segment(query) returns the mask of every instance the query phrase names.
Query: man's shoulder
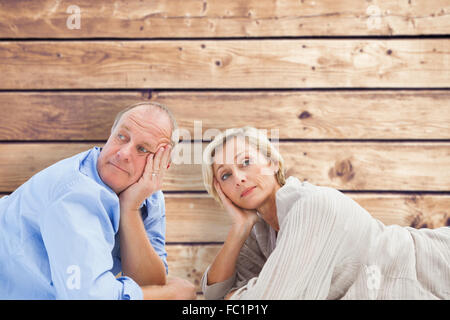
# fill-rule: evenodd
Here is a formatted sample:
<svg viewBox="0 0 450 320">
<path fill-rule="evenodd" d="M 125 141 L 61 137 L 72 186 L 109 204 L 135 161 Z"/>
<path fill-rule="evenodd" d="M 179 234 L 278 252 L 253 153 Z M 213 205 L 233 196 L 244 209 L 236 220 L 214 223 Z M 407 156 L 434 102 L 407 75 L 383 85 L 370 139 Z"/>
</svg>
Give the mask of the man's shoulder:
<svg viewBox="0 0 450 320">
<path fill-rule="evenodd" d="M 36 174 L 32 179 L 34 184 L 38 187 L 42 187 L 44 189 L 48 189 L 53 200 L 60 197 L 67 192 L 72 192 L 76 190 L 81 190 L 85 191 L 90 190 L 86 194 L 92 193 L 96 190 L 101 190 L 102 186 L 88 176 L 82 173 L 80 170 L 81 163 L 88 157 L 92 149 L 77 154 L 71 157 L 63 159 L 57 162 Z"/>
</svg>

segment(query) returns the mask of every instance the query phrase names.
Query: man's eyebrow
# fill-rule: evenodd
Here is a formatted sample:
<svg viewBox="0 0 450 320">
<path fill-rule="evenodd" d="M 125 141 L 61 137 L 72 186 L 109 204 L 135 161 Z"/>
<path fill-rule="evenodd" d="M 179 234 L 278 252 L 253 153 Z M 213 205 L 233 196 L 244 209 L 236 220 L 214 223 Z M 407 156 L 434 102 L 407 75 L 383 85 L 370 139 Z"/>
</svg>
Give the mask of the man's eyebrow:
<svg viewBox="0 0 450 320">
<path fill-rule="evenodd" d="M 152 148 L 154 147 L 150 144 L 146 142 L 141 142 L 143 143 L 139 143 L 143 146 L 148 147 L 146 148 L 151 149 L 149 150 L 153 153 L 155 153 L 155 151 L 151 151 L 152 150 L 156 149 L 154 148 Z M 125 125 L 123 125 L 123 129 L 127 130 L 129 132 L 131 131 L 129 127 Z"/>
</svg>

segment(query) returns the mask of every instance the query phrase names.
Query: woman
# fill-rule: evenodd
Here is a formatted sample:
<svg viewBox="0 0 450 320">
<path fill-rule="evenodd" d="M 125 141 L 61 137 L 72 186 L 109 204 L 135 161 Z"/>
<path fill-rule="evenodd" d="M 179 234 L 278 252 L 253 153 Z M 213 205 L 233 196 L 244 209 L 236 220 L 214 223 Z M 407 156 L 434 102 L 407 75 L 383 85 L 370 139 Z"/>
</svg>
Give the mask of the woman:
<svg viewBox="0 0 450 320">
<path fill-rule="evenodd" d="M 206 299 L 434 299 L 450 299 L 450 228 L 444 227 L 432 230 L 395 226 L 385 226 L 350 198 L 332 188 L 315 186 L 292 177 L 285 179 L 283 159 L 268 139 L 254 128 L 231 129 L 216 137 L 206 148 L 203 155 L 203 179 L 208 193 L 221 203 L 231 218 L 232 223 L 225 243 L 203 276 L 202 287 Z"/>
</svg>

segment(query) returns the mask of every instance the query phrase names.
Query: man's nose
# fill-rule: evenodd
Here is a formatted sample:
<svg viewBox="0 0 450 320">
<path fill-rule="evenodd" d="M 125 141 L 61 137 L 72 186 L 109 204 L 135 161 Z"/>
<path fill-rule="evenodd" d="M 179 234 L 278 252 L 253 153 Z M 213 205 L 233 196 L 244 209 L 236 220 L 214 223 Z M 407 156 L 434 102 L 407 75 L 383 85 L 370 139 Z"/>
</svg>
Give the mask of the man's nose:
<svg viewBox="0 0 450 320">
<path fill-rule="evenodd" d="M 131 143 L 127 143 L 127 144 L 122 145 L 120 149 L 117 151 L 117 155 L 121 160 L 126 161 L 130 161 L 132 153 L 132 147 Z"/>
</svg>

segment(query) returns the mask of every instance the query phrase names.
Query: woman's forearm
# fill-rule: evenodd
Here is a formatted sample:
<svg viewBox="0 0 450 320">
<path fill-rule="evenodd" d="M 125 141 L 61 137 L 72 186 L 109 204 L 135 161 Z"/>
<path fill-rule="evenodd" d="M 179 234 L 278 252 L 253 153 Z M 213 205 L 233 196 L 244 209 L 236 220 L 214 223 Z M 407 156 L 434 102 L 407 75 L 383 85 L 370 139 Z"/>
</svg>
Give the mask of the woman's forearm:
<svg viewBox="0 0 450 320">
<path fill-rule="evenodd" d="M 122 270 L 125 275 L 130 277 L 140 285 L 164 285 L 166 282 L 166 275 L 164 263 L 154 249 L 147 236 L 139 211 L 121 212 L 120 225 L 119 231 L 120 235 L 120 245 Z"/>
<path fill-rule="evenodd" d="M 233 275 L 235 270 L 237 260 L 241 249 L 249 235 L 254 224 L 240 224 L 238 225 L 234 224 L 228 234 L 224 244 L 215 258 L 209 269 L 207 277 L 207 285 L 225 281 Z"/>
</svg>

